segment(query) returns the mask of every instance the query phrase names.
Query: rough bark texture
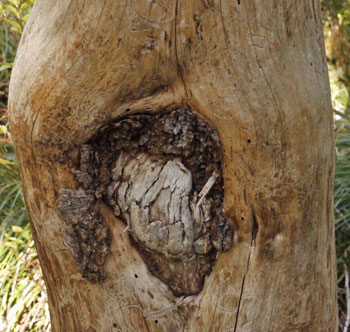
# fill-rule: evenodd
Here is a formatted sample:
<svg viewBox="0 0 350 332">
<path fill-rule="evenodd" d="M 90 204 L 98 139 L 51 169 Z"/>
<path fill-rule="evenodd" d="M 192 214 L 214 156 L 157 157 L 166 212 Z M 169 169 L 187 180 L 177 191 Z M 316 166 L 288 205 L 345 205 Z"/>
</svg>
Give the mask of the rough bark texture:
<svg viewBox="0 0 350 332">
<path fill-rule="evenodd" d="M 21 167 L 25 196 L 48 291 L 53 331 L 124 331 L 148 331 L 333 332 L 337 329 L 335 262 L 332 192 L 333 176 L 333 133 L 330 94 L 324 50 L 320 12 L 318 0 L 217 0 L 187 1 L 183 0 L 75 1 L 37 0 L 20 45 L 11 80 L 9 107 L 12 133 Z M 228 251 L 218 253 L 212 272 L 206 276 L 203 288 L 198 295 L 179 296 L 151 270 L 144 251 L 136 248 L 137 241 L 125 231 L 127 215 L 112 208 L 110 204 L 80 191 L 78 202 L 73 199 L 87 174 L 76 164 L 83 148 L 99 131 L 126 114 L 152 114 L 178 108 L 191 109 L 218 130 L 223 153 L 224 209 L 229 224 L 235 226 L 232 244 Z M 81 201 L 96 207 L 79 210 L 86 217 L 73 221 L 79 223 L 97 217 L 90 229 L 81 227 L 81 235 L 70 223 Z M 75 244 L 84 237 L 93 255 L 92 265 L 84 264 L 82 247 Z M 172 162 L 177 172 L 188 174 L 189 169 L 180 160 Z M 73 202 L 68 210 L 59 205 L 63 194 Z M 179 187 L 180 196 L 189 190 L 186 186 Z M 140 152 L 137 161 L 146 156 Z M 76 265 L 80 258 L 80 272 Z"/>
</svg>

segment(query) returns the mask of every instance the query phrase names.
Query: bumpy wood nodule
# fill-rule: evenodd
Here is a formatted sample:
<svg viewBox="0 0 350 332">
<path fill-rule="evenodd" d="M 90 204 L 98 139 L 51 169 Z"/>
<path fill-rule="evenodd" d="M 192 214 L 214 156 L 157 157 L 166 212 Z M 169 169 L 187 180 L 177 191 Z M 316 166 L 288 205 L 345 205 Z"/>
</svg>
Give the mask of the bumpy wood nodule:
<svg viewBox="0 0 350 332">
<path fill-rule="evenodd" d="M 108 231 L 95 208 L 99 200 L 103 200 L 113 209 L 114 213 L 124 221 L 134 243 L 152 274 L 165 282 L 176 295 L 197 294 L 203 287 L 204 278 L 211 270 L 216 258 L 216 252 L 228 249 L 231 245 L 233 230 L 223 211 L 223 180 L 221 170 L 222 154 L 218 134 L 202 119 L 188 109 L 181 109 L 153 114 L 137 114 L 122 117 L 102 128 L 98 134 L 80 148 L 80 168 L 73 171 L 81 187 L 75 191 L 65 189 L 61 191 L 59 207 L 61 214 L 69 224 L 64 231 L 65 242 L 82 268 L 83 275 L 91 281 L 96 281 L 104 278 L 103 263 L 107 254 L 110 240 Z"/>
</svg>

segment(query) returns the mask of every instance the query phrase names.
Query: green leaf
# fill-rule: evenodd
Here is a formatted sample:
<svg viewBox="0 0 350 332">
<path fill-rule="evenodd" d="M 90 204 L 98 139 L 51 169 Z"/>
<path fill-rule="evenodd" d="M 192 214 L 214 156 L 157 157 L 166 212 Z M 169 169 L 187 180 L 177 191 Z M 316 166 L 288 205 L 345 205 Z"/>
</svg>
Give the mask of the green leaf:
<svg viewBox="0 0 350 332">
<path fill-rule="evenodd" d="M 27 8 L 31 8 L 33 6 L 34 0 L 29 0 L 25 1 L 22 3 L 20 7 L 21 11 L 22 11 Z"/>
<path fill-rule="evenodd" d="M 24 22 L 28 22 L 27 21 L 30 15 L 30 13 L 27 13 L 27 14 L 22 17 L 24 18 L 22 18 Z"/>
<path fill-rule="evenodd" d="M 0 165 L 14 165 L 14 163 L 5 159 L 1 158 L 0 159 Z"/>
<path fill-rule="evenodd" d="M 6 242 L 3 244 L 7 247 L 9 247 L 13 249 L 17 249 L 18 248 L 16 243 L 12 242 Z"/>
<path fill-rule="evenodd" d="M 9 4 L 5 4 L 4 7 L 7 9 L 18 18 L 20 17 L 20 13 L 19 13 L 18 9 L 13 6 Z"/>
<path fill-rule="evenodd" d="M 8 131 L 6 126 L 4 125 L 0 125 L 0 134 L 5 135 L 6 135 Z"/>
<path fill-rule="evenodd" d="M 16 225 L 12 226 L 12 228 L 13 232 L 18 233 L 22 233 L 23 232 L 23 228 L 22 228 L 18 226 L 14 226 Z"/>
<path fill-rule="evenodd" d="M 20 0 L 7 0 L 7 1 L 15 6 L 18 6 L 20 2 Z"/>
<path fill-rule="evenodd" d="M 22 3 L 20 7 L 21 11 L 22 11 L 27 8 L 30 7 L 30 3 L 29 5 L 27 2 L 23 2 L 25 3 Z"/>
<path fill-rule="evenodd" d="M 10 23 L 11 29 L 12 30 L 20 34 L 22 34 L 22 29 L 19 23 L 15 21 L 9 19 L 5 19 L 5 20 L 9 25 Z"/>
<path fill-rule="evenodd" d="M 10 63 L 2 63 L 0 66 L 0 72 L 10 68 L 12 68 L 13 65 Z"/>
</svg>

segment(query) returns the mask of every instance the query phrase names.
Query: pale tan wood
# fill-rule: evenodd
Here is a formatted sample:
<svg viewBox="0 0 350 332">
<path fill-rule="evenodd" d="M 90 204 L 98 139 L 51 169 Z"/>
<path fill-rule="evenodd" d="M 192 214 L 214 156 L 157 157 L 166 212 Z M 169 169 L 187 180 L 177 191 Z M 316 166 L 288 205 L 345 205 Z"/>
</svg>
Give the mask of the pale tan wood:
<svg viewBox="0 0 350 332">
<path fill-rule="evenodd" d="M 204 0 L 200 1 L 170 0 L 95 1 L 37 0 L 20 45 L 11 79 L 9 107 L 12 134 L 20 163 L 25 196 L 48 292 L 53 331 L 163 331 L 316 332 L 332 332 L 337 330 L 336 281 L 332 194 L 333 176 L 333 132 L 329 85 L 324 50 L 319 2 L 315 0 Z M 225 211 L 236 227 L 233 246 L 228 252 L 220 253 L 214 270 L 206 280 L 200 295 L 182 298 L 174 296 L 167 286 L 149 273 L 140 256 L 130 243 L 125 227 L 105 205 L 100 208 L 113 233 L 112 251 L 107 260 L 107 281 L 93 285 L 80 277 L 69 249 L 63 243 L 62 230 L 66 226 L 56 210 L 59 189 L 76 187 L 68 160 L 72 149 L 88 140 L 101 126 L 127 110 L 156 110 L 172 104 L 186 104 L 211 122 L 218 129 L 224 151 Z"/>
</svg>

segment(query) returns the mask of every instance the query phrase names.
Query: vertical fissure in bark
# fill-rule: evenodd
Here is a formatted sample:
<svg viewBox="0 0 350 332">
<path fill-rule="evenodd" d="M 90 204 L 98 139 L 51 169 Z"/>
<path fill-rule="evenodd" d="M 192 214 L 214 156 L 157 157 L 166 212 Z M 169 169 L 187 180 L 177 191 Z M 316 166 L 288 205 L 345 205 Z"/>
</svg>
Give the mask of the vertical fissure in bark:
<svg viewBox="0 0 350 332">
<path fill-rule="evenodd" d="M 59 210 L 68 224 L 63 233 L 66 245 L 71 249 L 73 256 L 80 264 L 84 276 L 91 281 L 97 281 L 104 278 L 103 265 L 110 243 L 110 232 L 103 223 L 96 208 L 99 202 L 104 202 L 112 208 L 115 215 L 126 224 L 133 244 L 138 250 L 151 273 L 168 285 L 176 296 L 197 294 L 203 287 L 204 277 L 210 273 L 215 262 L 218 251 L 227 250 L 231 245 L 233 234 L 232 226 L 227 218 L 223 208 L 224 193 L 221 166 L 222 154 L 219 137 L 215 129 L 188 108 L 180 108 L 154 113 L 141 113 L 124 116 L 106 125 L 90 140 L 80 148 L 80 161 L 76 169 L 72 170 L 80 187 L 76 190 L 62 189 L 60 193 Z M 103 247 L 103 258 L 99 247 L 100 243 Z"/>
<path fill-rule="evenodd" d="M 178 51 L 179 53 L 177 40 L 178 36 L 177 30 L 178 22 L 178 13 L 179 7 L 178 9 L 179 4 L 179 0 L 176 0 L 175 10 L 174 29 L 174 42 L 175 52 L 175 56 L 177 67 L 177 69 L 181 79 L 185 94 L 186 94 L 188 100 L 189 93 L 188 95 L 188 93 L 186 84 L 183 72 L 181 65 L 179 61 L 179 56 Z"/>
<path fill-rule="evenodd" d="M 255 212 L 253 209 L 252 218 L 253 223 L 252 226 L 252 231 L 251 246 L 253 245 L 257 236 L 259 230 L 259 226 L 256 216 Z"/>
<path fill-rule="evenodd" d="M 241 302 L 244 290 L 245 279 L 248 272 L 250 261 L 251 249 L 251 247 L 248 255 L 247 266 L 247 267 L 244 275 L 242 280 L 242 284 L 241 286 L 239 298 L 237 306 L 237 310 L 234 327 L 234 332 L 236 332 L 238 323 L 239 316 L 241 304 Z M 252 247 L 252 244 L 251 245 Z"/>
<path fill-rule="evenodd" d="M 252 215 L 252 224 L 251 239 L 248 256 L 247 261 L 247 265 L 246 270 L 243 277 L 241 286 L 239 298 L 237 306 L 237 310 L 234 327 L 234 332 L 236 332 L 238 323 L 239 315 L 243 293 L 244 291 L 245 279 L 248 273 L 249 269 L 251 255 L 252 249 L 255 244 L 255 241 L 258 233 L 259 227 L 259 226 L 256 215 L 254 210 L 253 208 Z"/>
</svg>

